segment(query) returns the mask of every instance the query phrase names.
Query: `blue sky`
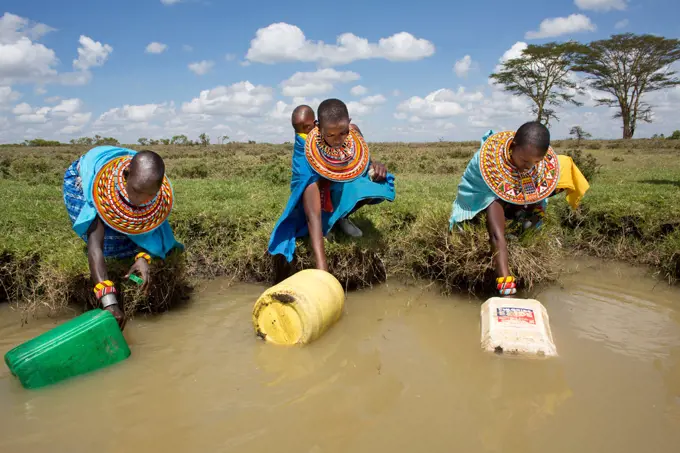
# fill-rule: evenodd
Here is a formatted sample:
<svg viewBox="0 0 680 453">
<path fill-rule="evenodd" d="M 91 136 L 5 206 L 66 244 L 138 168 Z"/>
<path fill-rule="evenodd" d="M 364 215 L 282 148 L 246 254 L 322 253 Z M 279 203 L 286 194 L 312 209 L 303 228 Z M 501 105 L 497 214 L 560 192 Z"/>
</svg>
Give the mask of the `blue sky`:
<svg viewBox="0 0 680 453">
<path fill-rule="evenodd" d="M 517 55 L 524 44 L 575 39 L 588 42 L 620 32 L 651 33 L 677 38 L 680 30 L 675 19 L 680 11 L 678 0 L 598 0 L 437 2 L 426 0 L 382 7 L 377 1 L 346 1 L 301 9 L 301 4 L 277 1 L 243 2 L 150 0 L 107 2 L 79 1 L 60 2 L 4 0 L 0 22 L 0 143 L 39 137 L 63 140 L 98 133 L 134 143 L 138 137 L 166 137 L 183 133 L 194 138 L 203 131 L 214 137 L 227 134 L 234 140 L 281 142 L 291 139 L 290 110 L 302 102 L 315 106 L 326 97 L 339 97 L 348 103 L 351 114 L 370 140 L 413 141 L 478 139 L 485 130 L 515 128 L 531 117 L 527 103 L 489 85 L 488 76 L 504 56 Z M 585 107 L 562 109 L 559 122 L 552 125 L 553 137 L 564 137 L 572 125 L 581 124 L 598 137 L 619 137 L 620 125 L 606 108 L 593 106 L 593 93 L 585 95 Z M 672 116 L 680 101 L 680 90 L 674 89 L 648 98 L 657 108 L 654 124 L 640 126 L 639 136 L 670 132 L 679 127 Z"/>
</svg>

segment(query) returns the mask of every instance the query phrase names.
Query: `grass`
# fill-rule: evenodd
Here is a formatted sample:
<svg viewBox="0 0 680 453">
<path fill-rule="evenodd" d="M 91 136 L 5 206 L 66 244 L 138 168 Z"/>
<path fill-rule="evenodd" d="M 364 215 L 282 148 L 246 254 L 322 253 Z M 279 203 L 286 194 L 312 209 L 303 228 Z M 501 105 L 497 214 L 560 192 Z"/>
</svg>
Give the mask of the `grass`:
<svg viewBox="0 0 680 453">
<path fill-rule="evenodd" d="M 179 240 L 186 245 L 186 254 L 177 254 L 154 268 L 154 288 L 150 295 L 142 295 L 133 287 L 124 289 L 125 311 L 162 311 L 186 297 L 194 278 L 229 275 L 236 280 L 272 283 L 312 264 L 310 248 L 305 240 L 299 240 L 296 258 L 290 266 L 266 253 L 270 233 L 287 200 L 292 145 L 230 144 L 205 147 L 151 147 L 163 156 L 176 192 L 176 208 L 169 219 Z M 561 268 L 560 257 L 567 253 L 580 253 L 650 265 L 651 271 L 673 284 L 680 276 L 680 148 L 672 140 L 584 142 L 585 154 L 579 155 L 571 141 L 553 143 L 558 153 L 570 153 L 591 178 L 591 187 L 579 211 L 571 212 L 561 195 L 551 199 L 545 231 L 529 241 L 511 242 L 511 268 L 525 288 L 554 280 Z M 326 240 L 329 268 L 349 290 L 385 280 L 388 275 L 421 276 L 441 283 L 445 291 L 484 291 L 493 277 L 492 260 L 483 223 L 456 234 L 447 234 L 450 209 L 461 176 L 478 143 L 371 143 L 371 152 L 396 175 L 397 200 L 363 208 L 352 217 L 366 234 L 356 241 L 334 233 Z M 65 146 L 50 148 L 0 147 L 0 290 L 0 299 L 14 302 L 28 314 L 44 309 L 55 313 L 69 304 L 93 306 L 84 243 L 72 232 L 61 196 L 61 181 L 65 168 L 88 148 Z M 111 263 L 113 276 L 120 278 L 131 263 Z"/>
</svg>

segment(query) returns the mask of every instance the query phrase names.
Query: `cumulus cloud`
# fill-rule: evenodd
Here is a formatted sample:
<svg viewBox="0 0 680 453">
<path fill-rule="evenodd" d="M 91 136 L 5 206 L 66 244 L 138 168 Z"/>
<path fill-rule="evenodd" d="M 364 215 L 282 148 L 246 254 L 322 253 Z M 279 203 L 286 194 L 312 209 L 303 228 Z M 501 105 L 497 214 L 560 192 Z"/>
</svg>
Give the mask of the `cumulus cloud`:
<svg viewBox="0 0 680 453">
<path fill-rule="evenodd" d="M 20 93 L 13 90 L 8 86 L 0 86 L 0 109 L 8 108 L 6 107 L 13 103 L 21 97 Z"/>
<path fill-rule="evenodd" d="M 338 36 L 335 44 L 327 44 L 322 41 L 314 41 L 308 40 L 300 28 L 294 25 L 283 23 L 275 23 L 257 30 L 255 38 L 251 42 L 250 47 L 246 55 L 246 61 L 269 64 L 293 61 L 314 62 L 324 66 L 331 66 L 347 64 L 358 60 L 375 59 L 385 59 L 391 61 L 411 61 L 423 59 L 434 54 L 435 48 L 431 42 L 424 39 L 420 39 L 407 32 L 400 32 L 386 38 L 382 38 L 376 43 L 370 43 L 367 39 L 359 37 L 351 33 L 345 33 Z"/>
<path fill-rule="evenodd" d="M 346 83 L 358 80 L 360 75 L 351 71 L 336 71 L 335 69 L 327 68 L 312 72 L 297 72 L 288 79 L 281 83 L 283 96 L 300 97 L 318 95 L 332 91 L 335 83 Z"/>
<path fill-rule="evenodd" d="M 39 39 L 48 33 L 57 30 L 47 25 L 31 21 L 28 19 L 6 12 L 0 19 L 0 43 L 6 44 L 13 43 L 24 37 L 34 41 Z"/>
<path fill-rule="evenodd" d="M 575 5 L 579 8 L 583 10 L 603 11 L 618 10 L 625 10 L 627 7 L 627 0 L 575 0 Z"/>
<path fill-rule="evenodd" d="M 80 36 L 78 52 L 78 59 L 73 61 L 74 72 L 59 74 L 56 68 L 59 62 L 55 52 L 44 45 L 34 41 L 56 29 L 44 24 L 31 22 L 30 20 L 6 12 L 0 19 L 0 85 L 10 85 L 16 83 L 34 83 L 42 85 L 35 90 L 44 90 L 42 84 L 57 83 L 67 85 L 82 85 L 88 83 L 92 77 L 89 68 L 96 66 L 104 65 L 113 49 L 111 46 L 97 42 L 86 36 Z"/>
<path fill-rule="evenodd" d="M 59 116 L 68 116 L 80 111 L 83 106 L 83 103 L 80 99 L 75 98 L 71 99 L 67 99 L 63 100 L 57 105 L 51 109 L 51 114 Z"/>
<path fill-rule="evenodd" d="M 361 85 L 357 85 L 357 86 L 352 87 L 350 91 L 350 94 L 354 96 L 361 96 L 365 95 L 368 91 L 367 88 Z"/>
<path fill-rule="evenodd" d="M 200 92 L 199 97 L 193 99 L 189 102 L 182 103 L 182 112 L 196 114 L 251 116 L 258 116 L 263 114 L 273 100 L 273 88 L 264 86 L 256 86 L 248 81 L 244 81 L 228 86 L 219 86 L 210 90 L 204 90 Z"/>
<path fill-rule="evenodd" d="M 525 39 L 539 39 L 556 37 L 561 35 L 585 32 L 592 32 L 596 30 L 596 26 L 591 21 L 588 17 L 582 14 L 572 14 L 567 17 L 548 18 L 542 21 L 538 31 L 530 31 L 525 34 Z"/>
<path fill-rule="evenodd" d="M 470 55 L 465 55 L 463 58 L 455 62 L 454 67 L 454 71 L 458 77 L 466 77 L 471 69 L 473 62 Z"/>
<path fill-rule="evenodd" d="M 78 58 L 72 62 L 74 69 L 85 71 L 89 70 L 92 67 L 98 67 L 103 65 L 108 59 L 113 50 L 111 46 L 94 40 L 87 36 L 81 35 L 79 39 L 80 46 L 78 49 Z"/>
<path fill-rule="evenodd" d="M 111 109 L 103 113 L 95 122 L 95 126 L 128 123 L 146 123 L 159 114 L 166 113 L 170 110 L 167 103 L 162 104 L 127 105 Z"/>
<path fill-rule="evenodd" d="M 204 75 L 211 70 L 214 66 L 214 61 L 204 60 L 203 61 L 191 63 L 187 66 L 191 71 L 198 75 Z"/>
<path fill-rule="evenodd" d="M 456 91 L 444 88 L 432 92 L 423 98 L 418 96 L 413 96 L 398 105 L 397 110 L 412 117 L 425 118 L 445 118 L 452 117 L 464 114 L 467 109 L 463 106 L 467 103 L 478 103 L 484 99 L 484 94 L 478 91 L 469 94 L 463 86 Z"/>
<path fill-rule="evenodd" d="M 75 98 L 60 100 L 59 104 L 53 107 L 46 106 L 38 107 L 33 107 L 29 104 L 24 102 L 15 106 L 12 112 L 15 116 L 15 121 L 20 124 L 45 125 L 51 125 L 60 128 L 67 126 L 72 126 L 81 128 L 90 121 L 92 113 L 81 111 L 85 104 L 79 99 Z M 29 129 L 25 129 L 24 133 L 29 135 Z"/>
<path fill-rule="evenodd" d="M 158 42 L 150 42 L 146 47 L 145 51 L 146 53 L 155 54 L 160 54 L 167 50 L 168 45 Z"/>
<path fill-rule="evenodd" d="M 365 105 L 372 106 L 380 105 L 385 103 L 386 99 L 383 95 L 379 94 L 378 95 L 368 96 L 362 99 L 361 100 L 360 102 Z"/>
</svg>

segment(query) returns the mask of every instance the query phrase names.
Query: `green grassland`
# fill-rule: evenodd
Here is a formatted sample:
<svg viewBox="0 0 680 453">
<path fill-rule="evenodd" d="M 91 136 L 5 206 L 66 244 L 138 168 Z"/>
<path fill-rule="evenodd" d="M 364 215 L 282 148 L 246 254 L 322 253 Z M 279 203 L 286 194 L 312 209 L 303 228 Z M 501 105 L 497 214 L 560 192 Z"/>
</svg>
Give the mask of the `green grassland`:
<svg viewBox="0 0 680 453">
<path fill-rule="evenodd" d="M 163 155 L 176 195 L 176 206 L 169 220 L 186 251 L 154 266 L 153 289 L 147 297 L 130 288 L 123 291 L 127 312 L 162 310 L 185 298 L 193 279 L 228 275 L 239 281 L 272 282 L 312 264 L 310 247 L 300 239 L 295 260 L 290 266 L 266 254 L 269 235 L 288 198 L 292 145 L 244 144 L 232 143 L 218 146 L 169 146 L 149 147 Z M 562 194 L 550 199 L 546 228 L 533 238 L 510 242 L 511 268 L 524 288 L 554 280 L 562 268 L 563 258 L 579 253 L 649 265 L 650 272 L 673 284 L 680 276 L 680 142 L 670 140 L 584 141 L 582 155 L 574 157 L 592 184 L 578 211 L 570 211 Z M 361 209 L 353 217 L 366 234 L 356 241 L 334 232 L 327 240 L 330 271 L 349 289 L 364 287 L 393 275 L 426 278 L 439 282 L 445 291 L 482 291 L 493 276 L 492 259 L 483 224 L 449 235 L 447 222 L 460 177 L 479 143 L 369 143 L 373 157 L 385 163 L 396 178 L 397 200 Z M 69 146 L 37 148 L 4 146 L 0 148 L 0 301 L 8 300 L 30 313 L 45 307 L 54 312 L 70 304 L 83 306 L 94 303 L 83 242 L 72 232 L 62 199 L 61 186 L 64 170 L 87 147 Z M 557 153 L 572 153 L 576 146 L 574 141 L 554 142 Z M 111 263 L 114 276 L 120 277 L 131 263 Z"/>
</svg>

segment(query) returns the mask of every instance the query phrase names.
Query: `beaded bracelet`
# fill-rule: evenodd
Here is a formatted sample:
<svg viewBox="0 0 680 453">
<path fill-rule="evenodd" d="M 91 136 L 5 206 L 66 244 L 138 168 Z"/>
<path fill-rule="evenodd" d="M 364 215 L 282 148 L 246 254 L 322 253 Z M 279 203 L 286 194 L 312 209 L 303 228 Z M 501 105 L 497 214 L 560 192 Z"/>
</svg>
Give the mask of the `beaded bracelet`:
<svg viewBox="0 0 680 453">
<path fill-rule="evenodd" d="M 515 278 L 511 276 L 505 277 L 498 277 L 496 280 L 497 285 L 497 289 L 502 296 L 513 295 L 517 293 Z"/>
<path fill-rule="evenodd" d="M 99 301 L 103 296 L 110 294 L 117 294 L 117 289 L 113 286 L 107 286 L 96 292 L 96 297 Z"/>
<path fill-rule="evenodd" d="M 109 287 L 113 287 L 114 283 L 113 282 L 109 280 L 105 280 L 105 281 L 100 282 L 95 285 L 93 290 L 95 294 L 96 294 L 103 289 Z"/>
<path fill-rule="evenodd" d="M 135 261 L 140 258 L 144 258 L 147 262 L 149 264 L 151 264 L 151 256 L 147 253 L 143 252 L 139 252 L 135 257 Z"/>
</svg>

